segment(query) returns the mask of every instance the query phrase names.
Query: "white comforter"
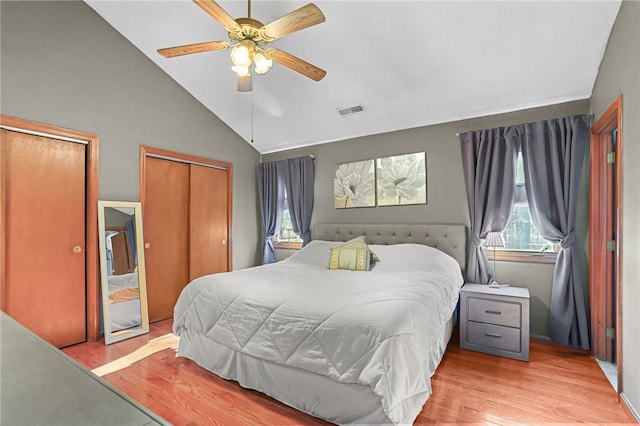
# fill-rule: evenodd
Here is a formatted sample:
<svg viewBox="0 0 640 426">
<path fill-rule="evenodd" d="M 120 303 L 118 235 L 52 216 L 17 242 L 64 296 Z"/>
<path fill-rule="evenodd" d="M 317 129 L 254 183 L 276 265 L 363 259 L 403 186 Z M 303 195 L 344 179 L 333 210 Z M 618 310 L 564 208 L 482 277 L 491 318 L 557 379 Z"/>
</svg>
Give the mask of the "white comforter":
<svg viewBox="0 0 640 426">
<path fill-rule="evenodd" d="M 112 333 L 118 331 L 141 326 L 141 309 L 139 296 L 134 299 L 109 304 L 109 315 L 111 326 L 110 330 Z M 109 296 L 123 289 L 135 288 L 139 287 L 138 278 L 138 272 L 119 275 L 107 276 L 108 284 Z"/>
<path fill-rule="evenodd" d="M 431 391 L 430 377 L 439 361 L 433 359 L 431 346 L 451 316 L 457 302 L 459 290 L 463 283 L 460 267 L 454 259 L 436 249 L 420 245 L 370 246 L 380 259 L 370 272 L 334 271 L 327 269 L 329 249 L 339 243 L 313 241 L 301 251 L 282 262 L 243 270 L 206 276 L 195 280 L 184 289 L 176 305 L 174 315 L 174 331 L 178 336 L 186 329 L 240 352 L 268 361 L 317 373 L 344 383 L 355 383 L 368 386 L 379 396 L 385 413 L 395 423 L 412 423 Z M 425 394 L 419 405 L 412 396 Z"/>
</svg>

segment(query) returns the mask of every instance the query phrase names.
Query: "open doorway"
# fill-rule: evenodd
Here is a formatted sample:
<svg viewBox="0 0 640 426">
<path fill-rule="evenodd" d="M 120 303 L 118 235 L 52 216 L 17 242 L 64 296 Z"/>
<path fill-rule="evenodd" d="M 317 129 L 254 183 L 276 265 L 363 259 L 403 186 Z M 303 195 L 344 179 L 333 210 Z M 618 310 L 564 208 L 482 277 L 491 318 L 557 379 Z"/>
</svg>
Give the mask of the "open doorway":
<svg viewBox="0 0 640 426">
<path fill-rule="evenodd" d="M 619 394 L 621 390 L 622 364 L 621 319 L 621 305 L 619 279 L 621 268 L 621 222 L 622 130 L 622 96 L 620 96 L 595 123 L 591 131 L 590 226 L 590 252 L 589 277 L 590 293 L 592 354 L 597 360 Z"/>
</svg>

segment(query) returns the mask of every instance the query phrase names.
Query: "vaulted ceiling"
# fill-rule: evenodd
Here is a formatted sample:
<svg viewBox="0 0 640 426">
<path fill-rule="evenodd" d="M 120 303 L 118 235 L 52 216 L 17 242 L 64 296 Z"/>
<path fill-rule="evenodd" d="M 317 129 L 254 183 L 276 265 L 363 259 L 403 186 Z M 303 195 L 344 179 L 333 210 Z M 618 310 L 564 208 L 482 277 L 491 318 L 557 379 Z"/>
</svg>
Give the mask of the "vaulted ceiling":
<svg viewBox="0 0 640 426">
<path fill-rule="evenodd" d="M 326 17 L 326 22 L 284 37 L 270 44 L 328 71 L 326 77 L 317 83 L 276 63 L 267 74 L 253 77 L 253 92 L 239 94 L 228 50 L 203 53 L 167 59 L 155 52 L 160 48 L 214 40 L 228 40 L 227 31 L 192 1 L 124 1 L 84 0 L 99 14 L 143 53 L 244 139 L 262 153 L 328 142 L 587 98 L 591 93 L 613 24 L 621 1 L 315 1 Z M 253 0 L 250 16 L 266 24 L 306 4 L 300 1 L 273 1 Z M 247 1 L 219 0 L 219 4 L 234 18 L 247 17 Z M 364 106 L 364 112 L 342 116 L 338 110 L 359 105 Z"/>
</svg>

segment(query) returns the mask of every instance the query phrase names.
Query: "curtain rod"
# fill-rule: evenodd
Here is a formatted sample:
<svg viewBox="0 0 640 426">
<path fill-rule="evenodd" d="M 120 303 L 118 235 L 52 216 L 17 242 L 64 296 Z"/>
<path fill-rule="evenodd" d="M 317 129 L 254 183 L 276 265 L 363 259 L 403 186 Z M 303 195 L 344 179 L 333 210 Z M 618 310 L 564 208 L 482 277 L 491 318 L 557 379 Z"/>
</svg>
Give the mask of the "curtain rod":
<svg viewBox="0 0 640 426">
<path fill-rule="evenodd" d="M 583 115 L 589 115 L 591 120 L 591 125 L 593 124 L 594 116 L 594 114 L 592 113 L 588 113 L 586 114 L 577 114 L 563 117 L 559 117 L 559 118 L 563 118 L 576 116 Z M 462 133 L 466 133 L 464 132 L 458 132 L 454 134 L 457 138 Z M 546 120 L 540 120 L 543 121 L 548 121 Z M 502 127 L 506 127 L 504 126 L 499 126 Z"/>
<path fill-rule="evenodd" d="M 313 160 L 315 161 L 315 159 L 314 155 L 302 155 L 304 156 L 296 157 L 289 157 L 292 158 L 296 158 L 309 157 Z M 264 161 L 262 161 L 262 157 L 261 155 L 260 163 L 264 163 Z M 276 161 L 278 161 L 277 159 Z"/>
</svg>

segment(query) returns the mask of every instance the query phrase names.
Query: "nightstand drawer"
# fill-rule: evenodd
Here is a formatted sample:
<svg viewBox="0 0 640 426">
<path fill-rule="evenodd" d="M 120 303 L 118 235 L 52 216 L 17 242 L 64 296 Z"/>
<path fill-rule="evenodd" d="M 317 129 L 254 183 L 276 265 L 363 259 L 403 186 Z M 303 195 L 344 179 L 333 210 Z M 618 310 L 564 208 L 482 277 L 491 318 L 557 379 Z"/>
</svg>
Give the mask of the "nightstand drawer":
<svg viewBox="0 0 640 426">
<path fill-rule="evenodd" d="M 472 297 L 468 297 L 468 320 L 478 322 L 520 328 L 521 322 L 521 314 L 522 304 L 515 302 L 490 300 Z"/>
<path fill-rule="evenodd" d="M 468 322 L 468 339 L 469 343 L 508 351 L 518 353 L 521 351 L 521 331 L 516 328 L 506 327 L 474 322 Z"/>
</svg>

